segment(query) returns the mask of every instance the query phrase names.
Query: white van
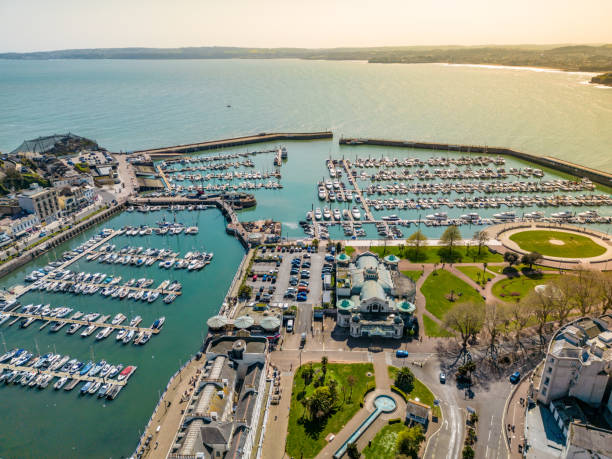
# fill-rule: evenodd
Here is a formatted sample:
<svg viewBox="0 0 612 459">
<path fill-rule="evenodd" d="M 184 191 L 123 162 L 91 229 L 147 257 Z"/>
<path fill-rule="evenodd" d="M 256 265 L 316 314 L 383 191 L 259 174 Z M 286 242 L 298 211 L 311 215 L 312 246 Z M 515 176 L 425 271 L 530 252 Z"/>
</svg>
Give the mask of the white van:
<svg viewBox="0 0 612 459">
<path fill-rule="evenodd" d="M 291 320 L 288 320 L 286 327 L 287 332 L 293 332 L 293 327 L 294 323 L 293 319 L 289 319 Z"/>
</svg>

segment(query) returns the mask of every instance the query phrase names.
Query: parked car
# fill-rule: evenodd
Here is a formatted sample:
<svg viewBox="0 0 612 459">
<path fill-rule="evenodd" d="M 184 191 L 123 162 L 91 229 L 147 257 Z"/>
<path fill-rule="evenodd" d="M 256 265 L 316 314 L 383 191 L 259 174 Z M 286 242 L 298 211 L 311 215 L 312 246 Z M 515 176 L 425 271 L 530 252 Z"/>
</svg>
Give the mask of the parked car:
<svg viewBox="0 0 612 459">
<path fill-rule="evenodd" d="M 441 384 L 445 384 L 446 380 L 446 374 L 444 372 L 440 372 L 439 376 L 439 380 Z"/>
</svg>

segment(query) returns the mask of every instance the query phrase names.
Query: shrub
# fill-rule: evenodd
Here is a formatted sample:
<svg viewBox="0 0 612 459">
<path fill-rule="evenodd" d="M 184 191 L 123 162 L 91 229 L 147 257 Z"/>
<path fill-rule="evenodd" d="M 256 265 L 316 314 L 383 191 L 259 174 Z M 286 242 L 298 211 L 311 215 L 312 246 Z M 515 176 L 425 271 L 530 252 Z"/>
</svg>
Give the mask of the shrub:
<svg viewBox="0 0 612 459">
<path fill-rule="evenodd" d="M 393 418 L 388 421 L 388 424 L 394 424 L 402 422 L 402 419 L 400 418 Z"/>
<path fill-rule="evenodd" d="M 396 386 L 394 385 L 392 386 L 391 387 L 391 391 L 401 396 L 406 403 L 408 401 L 408 397 L 406 393 Z"/>
</svg>

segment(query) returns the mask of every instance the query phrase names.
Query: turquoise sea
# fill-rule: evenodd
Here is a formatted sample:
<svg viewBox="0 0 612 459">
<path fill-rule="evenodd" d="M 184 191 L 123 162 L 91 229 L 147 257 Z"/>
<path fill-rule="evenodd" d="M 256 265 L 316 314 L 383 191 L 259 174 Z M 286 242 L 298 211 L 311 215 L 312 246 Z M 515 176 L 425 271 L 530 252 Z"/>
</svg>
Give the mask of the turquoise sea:
<svg viewBox="0 0 612 459">
<path fill-rule="evenodd" d="M 27 138 L 68 131 L 95 139 L 109 151 L 130 150 L 263 132 L 333 130 L 337 136 L 377 137 L 504 146 L 556 157 L 612 171 L 612 90 L 583 84 L 591 77 L 587 74 L 462 66 L 428 65 L 373 65 L 357 62 L 228 60 L 218 61 L 0 61 L 0 151 L 11 151 Z M 45 302 L 53 306 L 66 305 L 88 312 L 141 314 L 146 325 L 163 314 L 167 319 L 164 330 L 144 347 L 121 346 L 111 338 L 104 341 L 39 331 L 36 324 L 25 330 L 0 326 L 0 351 L 17 346 L 72 355 L 81 359 L 96 358 L 140 367 L 114 403 L 80 397 L 74 392 L 39 391 L 0 385 L 0 457 L 119 457 L 129 455 L 169 378 L 200 346 L 206 319 L 217 311 L 244 251 L 237 241 L 225 234 L 223 218 L 217 210 L 177 213 L 177 221 L 201 226 L 198 236 L 131 238 L 119 237 L 112 243 L 175 248 L 183 253 L 195 249 L 215 252 L 214 262 L 199 273 L 191 273 L 80 262 L 73 269 L 163 280 L 174 276 L 184 283 L 184 295 L 170 306 L 92 297 L 32 293 L 22 298 L 22 304 Z M 284 235 L 301 236 L 297 223 L 317 200 L 315 182 L 326 176 L 325 158 L 360 155 L 426 157 L 431 152 L 339 146 L 333 141 L 288 142 L 289 159 L 282 168 L 284 190 L 256 192 L 258 207 L 241 212 L 241 219 L 274 218 L 283 222 Z M 42 266 L 104 227 L 119 227 L 128 223 L 155 223 L 164 213 L 148 214 L 124 213 L 1 280 L 1 288 L 23 282 L 24 275 L 35 267 Z M 256 157 L 258 167 L 271 169 L 271 155 Z M 239 151 L 268 148 L 274 144 L 233 149 Z M 452 215 L 469 211 L 440 209 Z M 509 160 L 507 167 L 525 166 Z M 438 230 L 432 228 L 427 234 L 435 238 Z M 603 215 L 612 215 L 611 209 L 600 209 Z"/>
</svg>

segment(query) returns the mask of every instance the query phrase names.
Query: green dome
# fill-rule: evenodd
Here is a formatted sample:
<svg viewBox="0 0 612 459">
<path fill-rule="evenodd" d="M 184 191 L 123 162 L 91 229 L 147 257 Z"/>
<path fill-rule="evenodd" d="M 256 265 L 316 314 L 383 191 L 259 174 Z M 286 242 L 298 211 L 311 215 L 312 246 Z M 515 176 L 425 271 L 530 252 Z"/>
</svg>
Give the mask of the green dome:
<svg viewBox="0 0 612 459">
<path fill-rule="evenodd" d="M 350 257 L 345 253 L 340 253 L 336 258 L 337 261 L 342 262 L 346 262 L 350 261 Z"/>
<path fill-rule="evenodd" d="M 385 261 L 389 263 L 397 263 L 401 260 L 399 258 L 392 254 L 390 254 L 384 258 Z"/>
<path fill-rule="evenodd" d="M 416 306 L 414 304 L 407 301 L 403 301 L 397 305 L 398 311 L 403 313 L 407 313 L 411 314 L 412 313 L 416 310 Z"/>
<path fill-rule="evenodd" d="M 342 301 L 338 303 L 338 307 L 339 309 L 348 310 L 354 307 L 354 302 L 348 299 L 343 299 Z"/>
</svg>

